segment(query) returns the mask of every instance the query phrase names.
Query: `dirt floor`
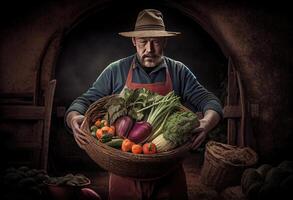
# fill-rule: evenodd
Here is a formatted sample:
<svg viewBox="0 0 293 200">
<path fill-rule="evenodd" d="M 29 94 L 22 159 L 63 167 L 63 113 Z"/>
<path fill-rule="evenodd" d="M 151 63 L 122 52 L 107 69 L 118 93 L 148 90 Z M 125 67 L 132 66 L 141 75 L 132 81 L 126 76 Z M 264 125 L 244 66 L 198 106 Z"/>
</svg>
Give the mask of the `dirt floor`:
<svg viewBox="0 0 293 200">
<path fill-rule="evenodd" d="M 239 186 L 230 187 L 221 192 L 218 192 L 213 189 L 201 184 L 200 179 L 201 167 L 202 169 L 204 159 L 203 154 L 196 152 L 190 152 L 186 158 L 183 163 L 184 171 L 185 171 L 188 190 L 188 199 L 191 200 L 247 200 L 243 194 L 242 195 L 241 187 Z M 87 170 L 73 169 L 75 165 L 66 165 L 66 170 L 63 171 L 59 169 L 58 171 L 60 174 L 73 173 L 80 173 L 86 175 L 93 183 L 88 187 L 96 191 L 100 195 L 103 200 L 108 200 L 108 181 L 109 177 L 108 172 L 103 170 L 93 163 L 94 164 L 94 168 L 87 166 Z M 85 169 L 84 164 L 80 169 Z"/>
<path fill-rule="evenodd" d="M 187 182 L 188 190 L 188 196 L 190 200 L 200 199 L 205 200 L 205 199 L 210 200 L 220 199 L 218 197 L 218 196 L 217 192 L 206 187 L 201 184 L 200 183 L 200 170 L 202 165 L 203 159 L 198 153 L 190 153 L 185 159 L 183 164 Z M 107 199 L 108 197 L 108 172 L 103 171 L 99 170 L 101 171 L 93 171 L 81 172 L 84 174 L 89 177 L 92 181 L 90 188 L 96 191 L 102 198 L 103 199 Z"/>
</svg>

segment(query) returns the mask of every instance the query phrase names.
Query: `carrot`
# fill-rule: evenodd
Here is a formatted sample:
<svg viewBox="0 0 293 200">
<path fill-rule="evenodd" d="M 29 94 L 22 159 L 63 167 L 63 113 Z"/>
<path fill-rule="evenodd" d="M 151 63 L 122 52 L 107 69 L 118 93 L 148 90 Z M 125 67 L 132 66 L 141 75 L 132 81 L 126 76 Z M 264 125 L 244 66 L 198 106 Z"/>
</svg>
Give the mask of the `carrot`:
<svg viewBox="0 0 293 200">
<path fill-rule="evenodd" d="M 132 149 L 132 153 L 136 154 L 140 154 L 144 151 L 143 150 L 142 146 L 138 144 L 135 144 L 133 145 L 131 151 Z"/>
<path fill-rule="evenodd" d="M 132 147 L 134 144 L 133 142 L 128 139 L 124 139 L 122 143 L 121 150 L 125 152 L 131 151 Z"/>
</svg>

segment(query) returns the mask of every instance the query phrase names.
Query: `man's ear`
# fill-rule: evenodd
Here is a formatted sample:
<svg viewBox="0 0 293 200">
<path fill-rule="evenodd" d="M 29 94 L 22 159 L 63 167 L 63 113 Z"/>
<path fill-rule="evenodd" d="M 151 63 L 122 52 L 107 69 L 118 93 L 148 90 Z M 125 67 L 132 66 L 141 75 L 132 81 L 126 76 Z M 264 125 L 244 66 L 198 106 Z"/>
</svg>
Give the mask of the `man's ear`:
<svg viewBox="0 0 293 200">
<path fill-rule="evenodd" d="M 135 37 L 132 37 L 132 42 L 134 46 L 136 46 Z"/>
</svg>

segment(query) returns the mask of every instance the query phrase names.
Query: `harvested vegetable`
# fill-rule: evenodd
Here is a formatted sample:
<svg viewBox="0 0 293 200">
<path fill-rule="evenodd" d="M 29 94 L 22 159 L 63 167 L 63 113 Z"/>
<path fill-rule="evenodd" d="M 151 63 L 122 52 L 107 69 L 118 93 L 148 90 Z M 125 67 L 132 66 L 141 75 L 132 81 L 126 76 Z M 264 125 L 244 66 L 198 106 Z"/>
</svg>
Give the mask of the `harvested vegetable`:
<svg viewBox="0 0 293 200">
<path fill-rule="evenodd" d="M 155 144 L 157 148 L 157 152 L 162 152 L 170 150 L 176 147 L 177 145 L 171 141 L 166 139 L 165 138 L 163 134 L 161 134 L 159 135 L 151 142 Z"/>
<path fill-rule="evenodd" d="M 170 141 L 176 144 L 177 146 L 182 144 L 189 140 L 193 137 L 193 130 L 200 125 L 199 121 L 196 114 L 192 112 L 187 111 L 183 112 L 178 111 L 169 116 L 162 132 L 164 136 L 165 139 Z"/>
<path fill-rule="evenodd" d="M 134 144 L 132 147 L 132 151 L 131 149 L 132 153 L 137 154 L 141 154 L 143 151 L 143 149 L 141 145 L 139 144 Z"/>
<path fill-rule="evenodd" d="M 148 136 L 151 138 L 154 133 L 157 133 L 157 130 L 160 130 L 164 124 L 168 115 L 174 111 L 174 110 L 180 106 L 180 104 L 179 97 L 175 95 L 174 91 L 170 92 L 165 96 L 156 95 L 154 98 L 154 102 L 150 105 L 138 111 L 139 112 L 146 111 L 144 110 L 151 109 L 147 119 L 146 121 L 152 126 L 152 133 Z"/>
<path fill-rule="evenodd" d="M 61 186 L 65 185 L 74 186 L 81 186 L 90 184 L 90 180 L 88 178 L 81 174 L 75 174 L 77 175 L 70 174 L 66 174 L 68 175 L 57 177 L 48 177 L 50 178 L 46 180 L 45 183 L 55 185 Z"/>
<path fill-rule="evenodd" d="M 99 140 L 103 143 L 104 143 L 108 142 L 112 140 L 113 135 L 108 133 L 103 133 L 100 139 Z"/>
<path fill-rule="evenodd" d="M 111 140 L 111 141 L 104 143 L 111 147 L 118 149 L 121 149 L 122 144 L 123 140 L 124 139 L 119 138 L 115 138 Z"/>
<path fill-rule="evenodd" d="M 143 146 L 143 153 L 146 154 L 153 154 L 157 153 L 157 149 L 155 144 L 153 143 L 145 143 Z"/>
<path fill-rule="evenodd" d="M 115 126 L 110 126 L 108 130 L 108 133 L 112 134 L 114 137 L 115 133 Z"/>
<path fill-rule="evenodd" d="M 109 128 L 108 126 L 105 126 L 100 129 L 104 132 L 108 132 Z"/>
<path fill-rule="evenodd" d="M 128 139 L 124 139 L 122 143 L 121 150 L 125 152 L 127 152 L 131 151 L 132 147 L 134 144 L 133 142 Z"/>
<path fill-rule="evenodd" d="M 167 118 L 167 120 L 165 119 L 163 123 L 163 129 L 162 126 L 161 126 L 156 133 L 151 136 L 153 137 L 150 137 L 151 141 L 156 144 L 158 152 L 161 152 L 170 150 L 176 147 L 177 146 L 181 145 L 192 138 L 194 129 L 199 126 L 199 122 L 197 117 L 196 114 L 188 111 L 180 112 L 182 111 L 176 111 Z"/>
<path fill-rule="evenodd" d="M 98 129 L 101 125 L 101 119 L 97 119 L 95 123 L 95 125 Z"/>
<path fill-rule="evenodd" d="M 107 120 L 101 120 L 101 127 L 108 126 L 108 124 L 109 124 Z"/>
<path fill-rule="evenodd" d="M 148 110 L 147 110 L 143 112 L 139 111 L 141 109 L 150 105 L 154 102 L 158 95 L 144 88 L 135 89 L 133 90 L 126 88 L 124 88 L 120 94 L 120 95 L 124 100 L 125 98 L 126 106 L 128 111 L 128 115 L 130 116 L 137 121 L 141 121 L 141 120 L 145 119 L 148 114 Z"/>
<path fill-rule="evenodd" d="M 136 122 L 127 137 L 129 139 L 135 143 L 141 143 L 145 141 L 148 138 L 152 131 L 152 127 L 149 123 L 144 121 L 139 121 L 141 122 Z"/>
<path fill-rule="evenodd" d="M 47 194 L 45 190 L 44 183 L 49 177 L 45 170 L 33 169 L 26 166 L 22 166 L 18 168 L 11 167 L 1 171 L 0 177 L 1 193 L 1 199 L 14 200 L 19 199 L 46 199 L 45 196 Z"/>
<path fill-rule="evenodd" d="M 90 127 L 90 131 L 92 132 L 96 132 L 98 128 L 96 125 L 94 125 Z"/>
<path fill-rule="evenodd" d="M 114 124 L 114 123 L 118 118 L 127 114 L 127 107 L 125 101 L 122 97 L 117 97 L 119 96 L 115 97 L 114 97 L 107 102 L 104 107 L 107 109 L 107 113 L 105 116 L 105 120 L 109 122 L 110 125 Z"/>
<path fill-rule="evenodd" d="M 96 137 L 99 139 L 102 137 L 103 133 L 102 129 L 97 129 L 96 133 Z"/>
<path fill-rule="evenodd" d="M 134 123 L 132 118 L 128 116 L 122 116 L 117 119 L 115 123 L 115 127 L 117 135 L 123 137 L 127 137 L 129 132 L 132 128 Z"/>
</svg>

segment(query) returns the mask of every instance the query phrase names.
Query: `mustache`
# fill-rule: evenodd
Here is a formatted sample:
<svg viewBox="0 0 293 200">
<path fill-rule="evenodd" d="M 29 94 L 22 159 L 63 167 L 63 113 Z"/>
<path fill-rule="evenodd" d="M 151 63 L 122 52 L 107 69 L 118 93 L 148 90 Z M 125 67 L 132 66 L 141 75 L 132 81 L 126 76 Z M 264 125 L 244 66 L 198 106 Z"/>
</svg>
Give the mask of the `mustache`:
<svg viewBox="0 0 293 200">
<path fill-rule="evenodd" d="M 157 55 L 153 54 L 146 54 L 142 56 L 142 58 L 149 57 L 155 58 L 158 57 Z"/>
</svg>

